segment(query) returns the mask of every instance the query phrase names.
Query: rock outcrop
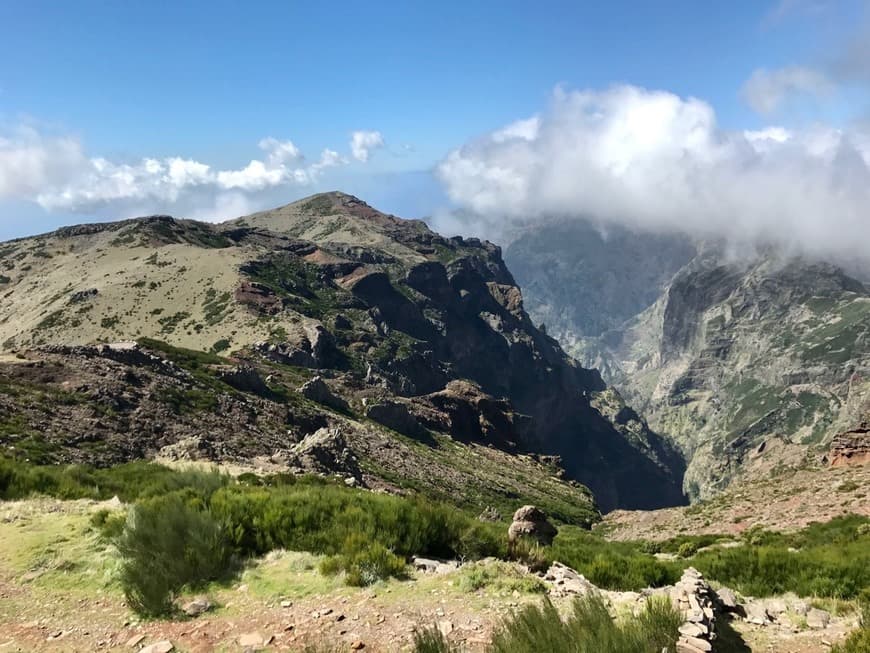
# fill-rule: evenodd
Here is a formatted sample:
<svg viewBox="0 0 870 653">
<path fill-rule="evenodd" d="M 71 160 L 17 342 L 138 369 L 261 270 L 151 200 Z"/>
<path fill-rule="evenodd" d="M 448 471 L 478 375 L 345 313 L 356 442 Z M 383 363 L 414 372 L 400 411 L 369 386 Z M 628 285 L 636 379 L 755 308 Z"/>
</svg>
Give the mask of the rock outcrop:
<svg viewBox="0 0 870 653">
<path fill-rule="evenodd" d="M 870 464 L 870 424 L 865 422 L 853 430 L 835 436 L 831 443 L 828 455 L 829 465 L 833 467 Z"/>
<path fill-rule="evenodd" d="M 307 399 L 340 411 L 344 411 L 348 410 L 348 404 L 345 400 L 333 393 L 321 376 L 315 376 L 298 388 L 298 392 Z"/>
</svg>

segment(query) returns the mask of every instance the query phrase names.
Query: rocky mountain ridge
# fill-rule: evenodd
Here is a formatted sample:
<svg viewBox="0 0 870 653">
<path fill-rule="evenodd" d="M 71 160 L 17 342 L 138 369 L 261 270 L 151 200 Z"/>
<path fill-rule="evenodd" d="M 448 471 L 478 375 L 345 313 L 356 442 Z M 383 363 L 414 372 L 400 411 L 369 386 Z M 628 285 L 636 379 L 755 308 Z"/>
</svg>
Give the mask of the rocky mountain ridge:
<svg viewBox="0 0 870 653">
<path fill-rule="evenodd" d="M 353 417 L 385 422 L 384 428 L 423 441 L 490 447 L 506 453 L 556 456 L 567 477 L 589 485 L 604 510 L 618 506 L 642 508 L 681 502 L 682 459 L 591 370 L 581 367 L 564 354 L 556 341 L 534 327 L 524 309 L 521 293 L 495 245 L 475 239 L 443 238 L 419 222 L 387 216 L 348 194 L 328 193 L 219 225 L 156 216 L 137 220 L 66 228 L 50 234 L 1 244 L 0 344 L 36 366 L 59 367 L 58 377 L 77 376 L 95 356 L 75 346 L 135 340 L 152 349 L 164 342 L 205 354 L 177 353 L 193 378 L 182 382 L 179 412 L 193 406 L 199 416 L 131 454 L 146 455 L 181 444 L 189 430 L 208 431 L 206 414 L 233 415 L 232 424 L 257 424 L 228 434 L 218 428 L 219 441 L 207 444 L 218 456 L 272 455 L 286 448 L 287 422 L 300 421 L 294 438 L 327 438 L 344 405 Z M 331 416 L 286 407 L 303 375 L 318 374 L 339 401 L 328 406 Z M 15 435 L 22 430 L 39 431 L 16 400 L 3 406 L 3 434 Z M 107 433 L 93 436 L 92 452 L 137 427 L 117 418 L 127 407 L 112 406 Z M 366 434 L 347 445 L 357 457 L 377 462 L 370 437 Z M 420 476 L 411 470 L 393 468 L 379 475 L 400 485 Z M 7 357 L 5 375 L 14 385 L 22 365 L 15 356 Z M 257 376 L 223 367 L 251 367 L 262 380 L 262 386 L 232 387 Z M 55 423 L 51 430 L 54 446 L 65 439 L 74 429 Z M 302 398 L 319 406 L 328 404 L 319 385 Z M 33 396 L 49 378 L 24 379 Z M 261 397 L 240 402 L 231 390 Z M 124 396 L 123 385 L 106 392 Z M 132 412 L 150 412 L 137 403 Z"/>
</svg>

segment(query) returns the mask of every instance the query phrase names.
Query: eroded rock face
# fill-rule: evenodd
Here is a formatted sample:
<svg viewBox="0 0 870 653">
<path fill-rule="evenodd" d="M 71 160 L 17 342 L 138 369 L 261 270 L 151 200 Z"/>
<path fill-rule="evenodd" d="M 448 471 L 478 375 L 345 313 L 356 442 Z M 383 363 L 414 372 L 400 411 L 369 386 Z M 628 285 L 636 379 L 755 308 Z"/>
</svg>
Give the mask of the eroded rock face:
<svg viewBox="0 0 870 653">
<path fill-rule="evenodd" d="M 831 467 L 870 464 L 870 424 L 863 422 L 860 427 L 837 436 L 832 440 L 828 457 Z"/>
</svg>

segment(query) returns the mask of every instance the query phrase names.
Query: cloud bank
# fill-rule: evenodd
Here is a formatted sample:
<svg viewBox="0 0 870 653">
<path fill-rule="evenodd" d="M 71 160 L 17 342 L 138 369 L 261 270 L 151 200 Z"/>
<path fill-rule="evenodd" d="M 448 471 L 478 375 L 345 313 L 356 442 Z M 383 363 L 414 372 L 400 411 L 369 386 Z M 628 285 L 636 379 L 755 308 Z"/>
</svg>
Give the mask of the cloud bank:
<svg viewBox="0 0 870 653">
<path fill-rule="evenodd" d="M 235 169 L 217 169 L 206 163 L 184 157 L 144 158 L 131 162 L 120 162 L 87 155 L 81 141 L 76 137 L 46 135 L 31 127 L 19 126 L 0 138 L 0 198 L 34 201 L 47 210 L 86 213 L 107 209 L 145 213 L 177 206 L 218 211 L 216 217 L 228 217 L 225 212 L 251 205 L 250 199 L 256 194 L 286 186 L 306 186 L 314 184 L 325 170 L 349 164 L 347 159 L 334 150 L 324 149 L 316 160 L 309 161 L 292 141 L 266 137 L 257 144 L 262 154 L 242 167 Z M 359 142 L 353 141 L 353 156 L 364 163 L 383 140 L 379 132 L 356 132 L 365 135 Z"/>
<path fill-rule="evenodd" d="M 702 100 L 630 86 L 619 86 L 599 91 L 556 91 L 547 111 L 494 132 L 449 153 L 436 170 L 452 202 L 489 224 L 490 232 L 508 225 L 553 216 L 582 216 L 648 230 L 678 230 L 705 237 L 722 237 L 742 241 L 779 243 L 823 254 L 834 252 L 867 256 L 866 243 L 870 241 L 870 137 L 821 126 L 799 132 L 777 127 L 748 132 L 725 131 L 718 126 L 713 108 Z"/>
</svg>

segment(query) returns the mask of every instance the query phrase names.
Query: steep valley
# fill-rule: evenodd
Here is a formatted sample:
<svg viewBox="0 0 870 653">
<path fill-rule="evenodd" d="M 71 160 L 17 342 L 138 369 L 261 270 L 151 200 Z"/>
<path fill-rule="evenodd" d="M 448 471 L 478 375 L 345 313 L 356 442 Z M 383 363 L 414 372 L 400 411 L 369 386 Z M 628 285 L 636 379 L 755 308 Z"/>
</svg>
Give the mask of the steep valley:
<svg viewBox="0 0 870 653">
<path fill-rule="evenodd" d="M 821 460 L 834 436 L 866 422 L 870 405 L 870 290 L 834 265 L 761 249 L 738 256 L 731 248 L 713 243 L 690 243 L 685 237 L 636 233 L 611 227 L 607 234 L 587 223 L 556 223 L 519 236 L 508 249 L 506 259 L 525 289 L 529 313 L 586 365 L 597 365 L 604 375 L 649 422 L 652 428 L 677 444 L 689 460 L 683 487 L 692 499 L 710 499 L 736 479 L 764 478 L 774 471 L 827 464 Z M 585 305 L 597 307 L 602 315 L 594 325 L 577 317 Z M 574 258 L 557 253 L 572 250 Z"/>
</svg>

